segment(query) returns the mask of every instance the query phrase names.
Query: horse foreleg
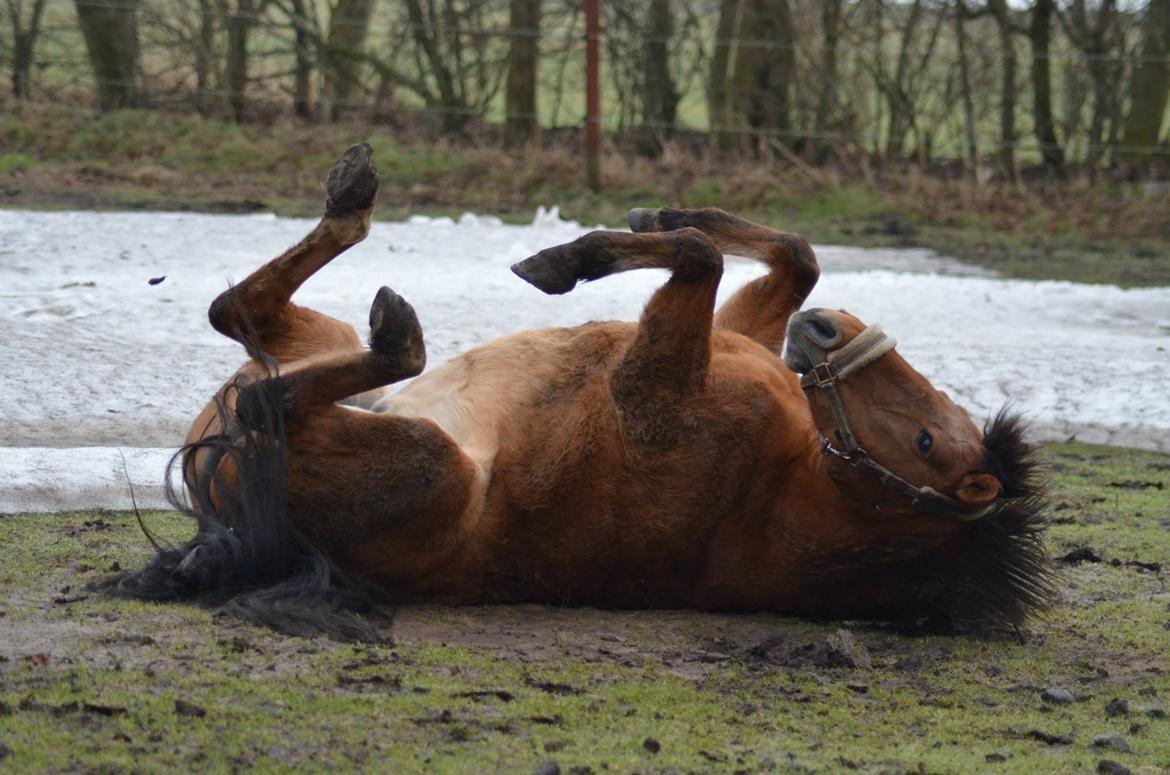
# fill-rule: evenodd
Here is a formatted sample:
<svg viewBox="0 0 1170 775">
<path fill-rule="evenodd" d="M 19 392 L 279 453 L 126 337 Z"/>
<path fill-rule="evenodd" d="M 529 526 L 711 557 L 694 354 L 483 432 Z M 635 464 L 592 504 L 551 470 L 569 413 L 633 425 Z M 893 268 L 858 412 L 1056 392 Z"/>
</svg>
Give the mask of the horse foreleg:
<svg viewBox="0 0 1170 775">
<path fill-rule="evenodd" d="M 761 261 L 770 268 L 769 274 L 743 287 L 718 310 L 714 322 L 715 327 L 744 334 L 776 352 L 780 351 L 785 338 L 788 318 L 799 309 L 818 281 L 820 272 L 814 253 L 806 240 L 797 234 L 780 232 L 737 217 L 716 208 L 686 210 L 638 208 L 630 211 L 629 224 L 634 232 L 661 232 L 687 227 L 695 228 L 707 235 L 722 253 L 740 255 Z"/>
<path fill-rule="evenodd" d="M 350 326 L 311 310 L 299 307 L 291 302 L 292 295 L 310 276 L 343 252 L 364 239 L 368 233 L 378 182 L 369 145 L 352 146 L 333 164 L 326 183 L 327 196 L 325 214 L 317 226 L 299 243 L 251 274 L 243 281 L 218 296 L 209 307 L 209 323 L 221 333 L 244 344 L 253 331 L 260 349 L 279 360 L 287 360 L 338 347 L 352 349 L 360 343 Z"/>
<path fill-rule="evenodd" d="M 367 391 L 373 390 L 420 374 L 425 367 L 426 357 L 422 332 L 416 314 L 410 304 L 386 286 L 378 291 L 370 311 L 370 349 L 319 355 L 292 362 L 275 374 L 243 384 L 236 399 L 236 413 L 243 425 L 259 431 L 272 420 L 273 410 L 280 411 L 290 421 L 307 416 L 315 410 Z M 279 397 L 277 406 L 273 406 L 273 396 Z"/>
</svg>

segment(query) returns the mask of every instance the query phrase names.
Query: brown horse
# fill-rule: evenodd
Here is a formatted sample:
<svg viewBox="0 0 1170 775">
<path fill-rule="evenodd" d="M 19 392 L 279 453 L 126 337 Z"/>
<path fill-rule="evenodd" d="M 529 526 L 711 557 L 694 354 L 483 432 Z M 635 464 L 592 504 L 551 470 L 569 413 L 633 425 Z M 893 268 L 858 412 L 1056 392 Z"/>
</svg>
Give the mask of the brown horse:
<svg viewBox="0 0 1170 775">
<path fill-rule="evenodd" d="M 311 274 L 366 236 L 377 184 L 368 146 L 354 146 L 329 173 L 326 215 L 306 239 L 215 300 L 209 315 L 214 328 L 246 345 L 252 358 L 194 422 L 184 450 L 184 472 L 201 531 L 189 545 L 162 553 L 152 566 L 121 582 L 123 592 L 153 597 L 186 597 L 232 605 L 250 616 L 295 630 L 361 634 L 361 620 L 348 612 L 368 596 L 393 602 L 434 601 L 455 604 L 514 601 L 629 608 L 685 607 L 906 621 L 934 618 L 964 625 L 1016 625 L 1051 600 L 1052 586 L 1040 536 L 1043 495 L 1019 419 L 1002 413 L 983 430 L 894 351 L 892 339 L 843 311 L 798 310 L 820 276 L 814 253 L 803 238 L 755 225 L 718 210 L 634 210 L 630 233 L 597 231 L 514 265 L 513 272 L 546 293 L 567 293 L 579 282 L 644 267 L 666 268 L 671 277 L 651 298 L 637 323 L 611 322 L 519 333 L 469 351 L 390 394 L 384 387 L 424 371 L 423 334 L 410 304 L 385 287 L 372 302 L 368 350 L 351 326 L 291 302 L 291 295 Z M 714 309 L 725 252 L 758 259 L 769 272 Z"/>
</svg>

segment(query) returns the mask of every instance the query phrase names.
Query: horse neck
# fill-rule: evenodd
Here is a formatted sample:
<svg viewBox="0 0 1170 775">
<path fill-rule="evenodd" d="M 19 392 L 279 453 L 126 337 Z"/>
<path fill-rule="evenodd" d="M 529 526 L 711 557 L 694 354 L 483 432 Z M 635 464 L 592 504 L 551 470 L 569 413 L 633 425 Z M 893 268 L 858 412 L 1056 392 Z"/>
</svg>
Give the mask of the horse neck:
<svg viewBox="0 0 1170 775">
<path fill-rule="evenodd" d="M 937 546 L 944 538 L 923 522 L 923 531 L 905 532 L 916 519 L 893 519 L 874 510 L 873 501 L 844 494 L 829 474 L 829 459 L 821 454 L 818 441 L 814 439 L 806 453 L 796 460 L 789 476 L 793 484 L 783 503 L 778 505 L 777 524 L 783 535 L 784 561 L 793 572 L 792 578 L 798 579 L 800 603 L 823 615 L 847 616 L 860 612 L 895 608 L 904 602 L 908 578 L 904 571 L 910 561 Z M 855 581 L 859 575 L 864 577 L 863 584 Z M 885 493 L 875 493 L 877 499 Z"/>
</svg>

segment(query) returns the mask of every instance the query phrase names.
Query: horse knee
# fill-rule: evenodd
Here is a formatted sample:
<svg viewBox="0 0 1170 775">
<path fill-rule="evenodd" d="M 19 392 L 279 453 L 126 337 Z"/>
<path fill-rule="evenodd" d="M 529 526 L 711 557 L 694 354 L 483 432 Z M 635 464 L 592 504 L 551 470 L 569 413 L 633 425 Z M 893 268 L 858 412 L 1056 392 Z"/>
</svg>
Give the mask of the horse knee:
<svg viewBox="0 0 1170 775">
<path fill-rule="evenodd" d="M 723 256 L 706 234 L 695 227 L 685 227 L 676 231 L 678 243 L 678 259 L 671 276 L 671 282 L 693 282 L 721 276 L 723 269 Z"/>
<path fill-rule="evenodd" d="M 814 288 L 820 277 L 820 269 L 815 253 L 807 239 L 801 235 L 792 233 L 781 233 L 776 238 L 781 250 L 788 258 L 794 293 L 803 302 Z"/>
</svg>

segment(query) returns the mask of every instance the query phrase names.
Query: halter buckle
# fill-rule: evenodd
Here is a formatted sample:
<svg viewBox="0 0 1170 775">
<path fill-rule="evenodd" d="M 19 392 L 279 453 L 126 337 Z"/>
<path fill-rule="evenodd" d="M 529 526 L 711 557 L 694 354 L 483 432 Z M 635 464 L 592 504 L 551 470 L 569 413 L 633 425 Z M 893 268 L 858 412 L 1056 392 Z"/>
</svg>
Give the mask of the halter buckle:
<svg viewBox="0 0 1170 775">
<path fill-rule="evenodd" d="M 851 451 L 843 451 L 834 446 L 829 438 L 825 435 L 821 433 L 820 440 L 820 450 L 823 455 L 833 457 L 855 468 L 860 467 L 869 457 L 865 450 L 859 447 Z"/>
<path fill-rule="evenodd" d="M 833 385 L 837 380 L 839 375 L 837 369 L 831 362 L 824 361 L 813 366 L 812 369 L 805 374 L 802 380 L 802 387 L 807 387 L 812 386 L 820 388 L 824 388 Z"/>
</svg>

